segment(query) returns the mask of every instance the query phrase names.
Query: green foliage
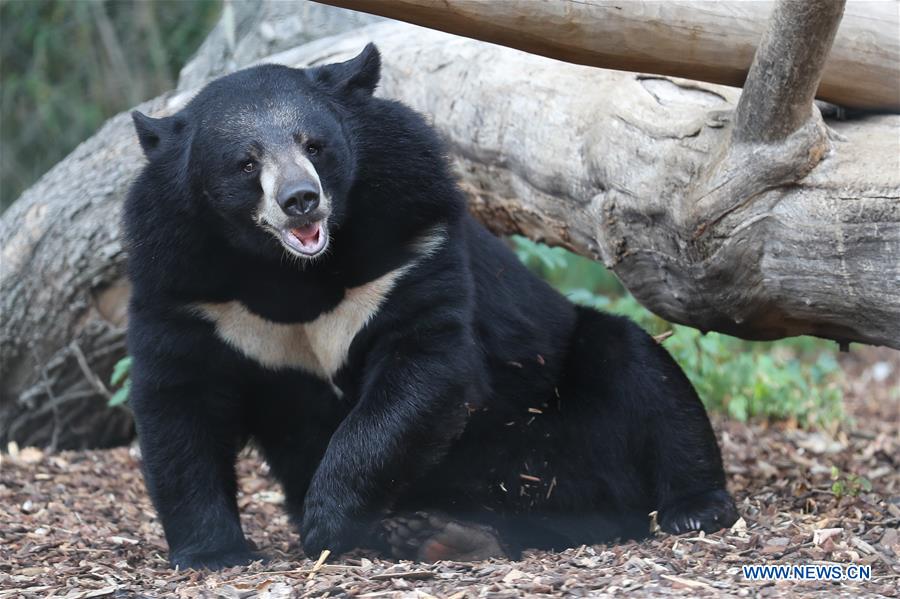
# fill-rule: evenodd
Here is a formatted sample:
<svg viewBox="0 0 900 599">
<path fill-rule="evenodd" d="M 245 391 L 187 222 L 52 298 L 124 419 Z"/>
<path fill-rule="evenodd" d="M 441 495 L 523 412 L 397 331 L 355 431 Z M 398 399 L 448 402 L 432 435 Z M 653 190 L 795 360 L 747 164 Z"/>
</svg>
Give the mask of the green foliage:
<svg viewBox="0 0 900 599">
<path fill-rule="evenodd" d="M 129 375 L 132 362 L 131 357 L 126 356 L 118 361 L 115 365 L 110 381 L 113 386 L 118 386 L 124 383 Z"/>
<path fill-rule="evenodd" d="M 870 492 L 872 489 L 872 484 L 867 478 L 848 473 L 841 473 L 840 469 L 832 465 L 831 472 L 831 481 L 832 479 L 831 491 L 838 500 L 845 496 L 856 497 L 863 492 Z"/>
<path fill-rule="evenodd" d="M 163 0 L 147 1 L 125 0 L 1 0 L 0 5 L 0 124 L 0 212 L 13 202 L 22 191 L 99 127 L 110 116 L 174 87 L 179 70 L 201 43 L 219 15 L 220 0 Z"/>
<path fill-rule="evenodd" d="M 514 251 L 527 267 L 557 288 L 567 292 L 589 290 L 594 297 L 607 295 L 620 296 L 626 293 L 624 288 L 614 274 L 601 266 L 597 262 L 570 252 L 562 248 L 552 247 L 532 241 L 525 237 L 515 236 L 511 238 Z"/>
<path fill-rule="evenodd" d="M 639 324 L 654 336 L 672 333 L 663 343 L 685 371 L 709 409 L 723 411 L 733 418 L 743 421 L 756 417 L 777 420 L 795 419 L 800 426 L 827 426 L 839 421 L 843 417 L 839 366 L 835 358 L 835 346 L 828 342 L 808 337 L 801 337 L 772 342 L 750 342 L 719 333 L 701 334 L 697 329 L 668 323 L 642 307 L 601 264 L 572 254 L 560 248 L 552 248 L 515 236 L 512 241 L 515 250 L 524 263 L 576 303 L 627 316 Z"/>
<path fill-rule="evenodd" d="M 128 399 L 131 386 L 130 373 L 132 359 L 129 355 L 118 361 L 115 365 L 110 380 L 112 387 L 119 387 L 108 401 L 108 406 L 112 407 L 124 404 Z"/>
</svg>

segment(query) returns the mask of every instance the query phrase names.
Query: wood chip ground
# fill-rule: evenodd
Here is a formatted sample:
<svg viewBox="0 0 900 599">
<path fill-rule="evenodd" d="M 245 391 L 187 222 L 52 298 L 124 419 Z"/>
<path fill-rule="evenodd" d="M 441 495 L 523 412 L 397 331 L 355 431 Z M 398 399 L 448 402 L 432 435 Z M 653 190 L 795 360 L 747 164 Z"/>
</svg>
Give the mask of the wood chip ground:
<svg viewBox="0 0 900 599">
<path fill-rule="evenodd" d="M 360 552 L 334 559 L 313 574 L 314 559 L 305 558 L 281 508 L 283 497 L 257 457 L 250 452 L 240 460 L 241 490 L 239 499 L 245 531 L 274 561 L 215 573 L 171 570 L 166 563 L 164 540 L 142 484 L 136 452 L 130 448 L 50 454 L 29 447 L 0 455 L 0 598 L 177 597 L 181 598 L 386 597 L 642 597 L 897 597 L 900 586 L 900 432 L 900 351 L 866 350 L 841 357 L 848 376 L 845 401 L 852 420 L 835 431 L 802 431 L 788 424 L 743 424 L 714 417 L 731 486 L 743 518 L 733 529 L 709 535 L 659 536 L 647 541 L 604 546 L 583 546 L 560 553 L 528 552 L 521 561 L 495 560 L 476 563 L 397 563 Z M 872 580 L 864 582 L 760 582 L 743 579 L 742 564 L 802 564 L 871 564 Z M 837 499 L 831 489 L 832 468 L 870 479 L 872 491 Z"/>
</svg>

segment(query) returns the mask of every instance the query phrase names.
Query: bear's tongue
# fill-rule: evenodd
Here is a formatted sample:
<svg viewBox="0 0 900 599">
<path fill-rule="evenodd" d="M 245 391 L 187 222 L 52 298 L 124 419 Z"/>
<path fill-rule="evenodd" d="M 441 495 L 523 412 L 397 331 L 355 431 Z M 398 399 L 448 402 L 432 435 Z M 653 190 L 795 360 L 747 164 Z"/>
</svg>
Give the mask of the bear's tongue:
<svg viewBox="0 0 900 599">
<path fill-rule="evenodd" d="M 303 246 L 314 246 L 319 242 L 320 228 L 320 222 L 316 222 L 291 229 L 290 232 Z"/>
</svg>

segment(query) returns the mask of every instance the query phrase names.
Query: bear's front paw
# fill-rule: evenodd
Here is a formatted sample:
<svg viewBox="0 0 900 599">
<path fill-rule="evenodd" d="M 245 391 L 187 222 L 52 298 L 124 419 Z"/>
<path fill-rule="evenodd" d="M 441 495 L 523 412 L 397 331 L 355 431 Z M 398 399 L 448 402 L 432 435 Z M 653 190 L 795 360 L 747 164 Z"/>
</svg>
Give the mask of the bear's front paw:
<svg viewBox="0 0 900 599">
<path fill-rule="evenodd" d="M 238 566 L 244 566 L 256 561 L 267 561 L 267 557 L 258 552 L 247 549 L 237 549 L 235 550 L 217 551 L 193 553 L 174 553 L 170 558 L 171 565 L 181 570 L 188 569 L 197 569 L 216 570 Z"/>
<path fill-rule="evenodd" d="M 323 550 L 327 549 L 333 554 L 339 554 L 350 548 L 352 544 L 351 537 L 344 519 L 333 513 L 321 512 L 317 514 L 307 511 L 303 519 L 300 532 L 303 549 L 307 556 L 314 559 L 318 557 Z"/>
<path fill-rule="evenodd" d="M 307 556 L 314 559 L 318 557 L 323 550 L 328 549 L 333 554 L 339 554 L 353 547 L 361 527 L 339 509 L 335 507 L 327 508 L 322 504 L 306 506 L 300 528 L 300 535 L 304 551 Z"/>
</svg>

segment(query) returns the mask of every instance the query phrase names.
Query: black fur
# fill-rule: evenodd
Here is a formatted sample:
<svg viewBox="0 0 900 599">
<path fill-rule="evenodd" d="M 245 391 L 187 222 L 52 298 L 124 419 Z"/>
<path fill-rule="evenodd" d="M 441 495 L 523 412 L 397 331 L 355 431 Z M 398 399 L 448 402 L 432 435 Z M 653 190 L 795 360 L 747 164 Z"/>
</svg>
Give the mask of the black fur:
<svg viewBox="0 0 900 599">
<path fill-rule="evenodd" d="M 435 134 L 419 115 L 399 103 L 371 97 L 378 80 L 379 57 L 372 45 L 351 62 L 302 71 L 279 66 L 254 67 L 214 81 L 177 115 L 159 120 L 135 114 L 136 129 L 149 162 L 133 186 L 125 210 L 132 292 L 128 345 L 133 358 L 131 403 L 137 420 L 147 485 L 165 529 L 173 565 L 218 568 L 255 559 L 238 522 L 234 465 L 237 452 L 251 438 L 259 445 L 285 492 L 287 509 L 297 523 L 306 554 L 344 550 L 365 542 L 371 525 L 389 511 L 433 509 L 495 527 L 511 552 L 527 547 L 560 548 L 648 534 L 648 512 L 657 508 L 663 530 L 716 529 L 736 519 L 714 436 L 703 408 L 689 382 L 667 353 L 631 321 L 574 306 L 520 264 L 511 251 L 468 216 Z M 416 259 L 410 243 L 439 223 L 445 228 L 447 241 L 402 276 L 372 320 L 354 338 L 346 361 L 331 383 L 299 370 L 265 368 L 219 339 L 212 324 L 190 309 L 192 303 L 239 301 L 256 314 L 277 323 L 307 322 L 339 305 L 346 292 Z M 240 168 L 254 153 L 282 151 L 298 139 L 311 137 L 324 145 L 312 161 L 333 204 L 327 254 L 305 264 L 288 258 L 278 239 L 251 221 L 261 196 L 259 177 Z M 293 130 L 278 124 L 290 113 Z"/>
</svg>

